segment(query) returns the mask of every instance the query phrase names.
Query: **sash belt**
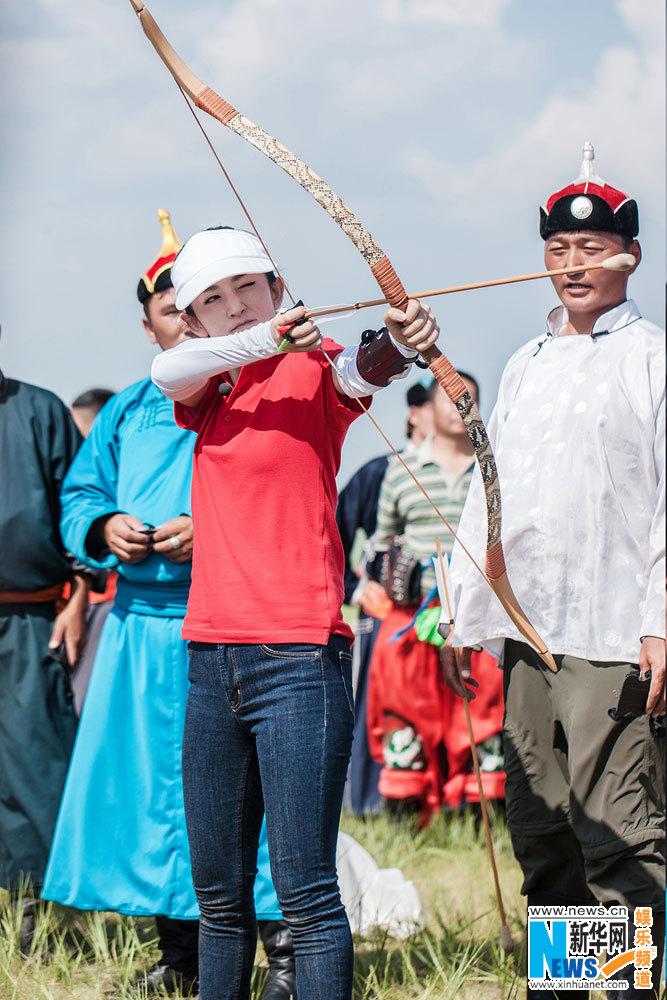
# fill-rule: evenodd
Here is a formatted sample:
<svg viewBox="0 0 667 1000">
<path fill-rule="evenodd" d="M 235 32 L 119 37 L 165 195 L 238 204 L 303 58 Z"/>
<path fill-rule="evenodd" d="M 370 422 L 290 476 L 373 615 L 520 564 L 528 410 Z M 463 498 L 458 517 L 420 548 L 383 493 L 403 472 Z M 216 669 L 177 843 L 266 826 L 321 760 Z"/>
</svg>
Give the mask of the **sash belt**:
<svg viewBox="0 0 667 1000">
<path fill-rule="evenodd" d="M 0 591 L 0 604 L 44 603 L 58 601 L 62 596 L 64 584 L 60 583 L 38 591 L 30 592 Z"/>
</svg>

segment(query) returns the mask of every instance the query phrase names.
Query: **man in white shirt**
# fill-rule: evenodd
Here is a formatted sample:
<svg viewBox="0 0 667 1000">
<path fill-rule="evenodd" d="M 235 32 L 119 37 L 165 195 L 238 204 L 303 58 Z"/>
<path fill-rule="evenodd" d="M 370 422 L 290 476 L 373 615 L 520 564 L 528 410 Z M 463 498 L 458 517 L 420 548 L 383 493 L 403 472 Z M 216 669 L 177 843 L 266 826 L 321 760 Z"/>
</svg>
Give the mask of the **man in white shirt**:
<svg viewBox="0 0 667 1000">
<path fill-rule="evenodd" d="M 454 645 L 469 647 L 479 643 L 504 659 L 507 818 L 529 905 L 601 903 L 653 909 L 653 943 L 661 953 L 665 926 L 664 729 L 657 720 L 665 713 L 664 336 L 626 296 L 627 280 L 641 260 L 636 202 L 600 179 L 587 143 L 580 178 L 548 199 L 540 224 L 548 269 L 581 265 L 581 272 L 552 279 L 561 304 L 548 315 L 547 332 L 518 350 L 506 366 L 489 430 L 500 472 L 503 501 L 503 539 L 509 574 L 519 601 L 553 653 L 559 669 L 554 675 L 516 630 L 490 590 L 457 545 L 452 566 L 458 605 Z M 652 671 L 645 713 L 616 722 L 610 717 L 627 674 L 645 676 Z M 459 528 L 459 539 L 482 561 L 483 494 L 477 473 Z M 622 252 L 633 254 L 636 265 L 628 272 L 586 269 L 592 264 Z M 653 996 L 649 989 L 637 989 L 631 966 L 622 973 L 630 982 L 629 990 L 607 992 L 607 997 Z M 462 694 L 450 648 L 443 662 L 449 685 Z M 660 953 L 652 965 L 652 988 L 658 990 Z M 631 922 L 627 947 L 634 945 Z M 529 990 L 527 996 L 554 996 Z"/>
</svg>

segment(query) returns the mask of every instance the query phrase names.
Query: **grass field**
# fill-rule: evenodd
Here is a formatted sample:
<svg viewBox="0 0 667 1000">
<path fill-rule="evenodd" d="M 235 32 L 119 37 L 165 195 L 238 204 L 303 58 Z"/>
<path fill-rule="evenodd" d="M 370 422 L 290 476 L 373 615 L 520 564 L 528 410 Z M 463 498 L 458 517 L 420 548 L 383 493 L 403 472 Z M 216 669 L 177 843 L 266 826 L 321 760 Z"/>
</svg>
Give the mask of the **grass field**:
<svg viewBox="0 0 667 1000">
<path fill-rule="evenodd" d="M 426 929 L 407 942 L 398 942 L 381 935 L 356 941 L 354 1000 L 523 1000 L 525 953 L 524 903 L 519 894 L 521 874 L 513 858 L 507 829 L 501 817 L 493 822 L 497 860 L 507 914 L 516 945 L 514 954 L 506 958 L 500 947 L 498 919 L 490 869 L 482 832 L 476 832 L 472 816 L 438 816 L 426 831 L 415 834 L 409 827 L 392 823 L 383 815 L 364 822 L 346 815 L 341 826 L 367 848 L 381 867 L 400 867 L 419 889 L 427 921 Z M 40 922 L 34 951 L 26 960 L 19 955 L 17 925 L 5 894 L 0 894 L 0 1000 L 88 1000 L 125 997 L 132 978 L 157 958 L 154 921 L 147 919 L 135 919 L 100 913 L 86 914 L 52 906 Z M 265 974 L 260 949 L 256 961 L 253 1000 L 259 995 Z M 50 952 L 43 951 L 48 938 Z"/>
</svg>

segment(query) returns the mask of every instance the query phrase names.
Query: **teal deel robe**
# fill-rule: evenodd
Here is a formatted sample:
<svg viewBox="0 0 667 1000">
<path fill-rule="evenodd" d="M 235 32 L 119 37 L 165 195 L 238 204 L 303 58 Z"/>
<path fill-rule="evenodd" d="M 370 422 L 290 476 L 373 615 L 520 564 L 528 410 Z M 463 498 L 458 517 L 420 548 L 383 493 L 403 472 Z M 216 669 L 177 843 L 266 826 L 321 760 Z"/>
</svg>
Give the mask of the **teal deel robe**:
<svg viewBox="0 0 667 1000">
<path fill-rule="evenodd" d="M 147 378 L 114 396 L 102 409 L 63 484 L 61 530 L 66 547 L 86 564 L 116 569 L 119 574 L 116 598 L 103 628 L 62 799 L 42 893 L 45 898 L 82 909 L 112 910 L 133 915 L 159 915 L 190 920 L 200 915 L 192 885 L 182 792 L 181 747 L 188 688 L 187 643 L 180 637 L 190 582 L 190 563 L 176 563 L 154 552 L 136 565 L 117 561 L 110 553 L 92 557 L 86 540 L 95 519 L 122 510 L 155 527 L 190 510 L 190 485 L 195 435 L 175 425 L 172 405 Z M 255 892 L 256 909 L 259 919 L 282 919 L 270 876 L 266 833 L 262 829 Z"/>
</svg>

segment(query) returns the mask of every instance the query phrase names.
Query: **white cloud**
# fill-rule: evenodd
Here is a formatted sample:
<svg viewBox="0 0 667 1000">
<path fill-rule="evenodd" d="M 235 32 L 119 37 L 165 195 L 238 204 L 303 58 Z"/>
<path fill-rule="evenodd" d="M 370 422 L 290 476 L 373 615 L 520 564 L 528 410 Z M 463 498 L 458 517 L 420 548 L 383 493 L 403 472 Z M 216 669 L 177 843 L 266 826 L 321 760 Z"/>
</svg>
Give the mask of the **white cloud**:
<svg viewBox="0 0 667 1000">
<path fill-rule="evenodd" d="M 357 0 L 282 0 L 278 15 L 274 0 L 243 0 L 222 14 L 209 29 L 201 53 L 210 73 L 225 87 L 248 100 L 249 96 L 270 96 L 278 103 L 284 95 L 302 94 L 306 103 L 310 92 L 323 100 L 322 112 L 346 116 L 346 120 L 406 111 L 417 104 L 422 106 L 438 94 L 445 95 L 467 78 L 474 82 L 482 66 L 485 77 L 512 78 L 530 71 L 535 62 L 534 47 L 519 37 L 509 37 L 501 27 L 500 17 L 510 0 L 371 0 L 360 4 Z"/>
<path fill-rule="evenodd" d="M 632 0 L 618 0 L 619 8 L 634 32 L 627 45 L 612 47 L 601 53 L 589 79 L 571 77 L 555 93 L 549 93 L 540 109 L 515 133 L 505 134 L 501 142 L 468 163 L 459 158 L 449 161 L 431 151 L 426 144 L 403 148 L 402 165 L 410 176 L 421 183 L 442 208 L 469 223 L 487 226 L 490 212 L 502 223 L 511 217 L 518 203 L 533 204 L 544 199 L 552 189 L 578 176 L 582 144 L 589 139 L 595 147 L 599 172 L 607 182 L 630 192 L 660 211 L 664 197 L 664 56 L 661 40 L 656 40 L 658 4 L 640 6 Z"/>
<path fill-rule="evenodd" d="M 496 24 L 507 7 L 509 0 L 438 0 L 383 0 L 380 10 L 381 15 L 390 21 L 420 24 L 429 23 L 439 23 L 452 27 L 457 26 L 465 28 L 480 26 L 487 28 Z"/>
<path fill-rule="evenodd" d="M 620 14 L 625 21 L 628 31 L 639 39 L 646 49 L 662 52 L 664 47 L 665 27 L 665 5 L 657 0 L 616 0 L 616 5 Z"/>
<path fill-rule="evenodd" d="M 127 24 L 131 24 L 132 14 L 128 4 L 127 16 L 122 16 L 116 3 L 100 0 L 93 4 L 64 4 L 59 0 L 37 0 L 32 9 L 36 29 L 29 31 L 4 32 L 1 48 L 7 83 L 12 84 L 16 73 L 20 76 L 21 100 L 33 100 L 41 94 L 48 101 L 52 96 L 53 89 L 67 91 L 70 99 L 76 100 L 79 93 L 87 95 L 115 80 L 126 78 L 132 67 L 132 60 L 127 58 L 128 38 Z M 11 87 L 4 87 L 4 96 L 11 92 Z"/>
</svg>

